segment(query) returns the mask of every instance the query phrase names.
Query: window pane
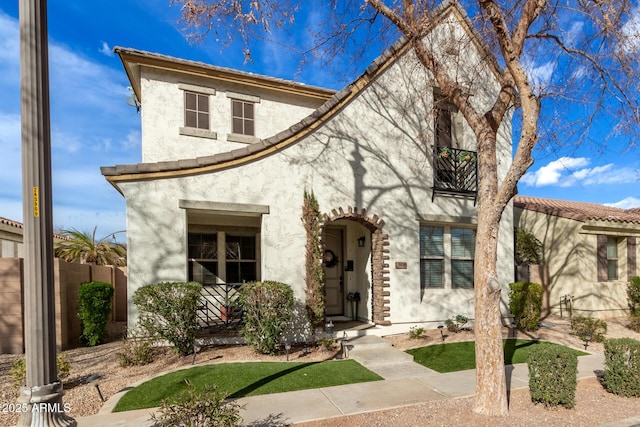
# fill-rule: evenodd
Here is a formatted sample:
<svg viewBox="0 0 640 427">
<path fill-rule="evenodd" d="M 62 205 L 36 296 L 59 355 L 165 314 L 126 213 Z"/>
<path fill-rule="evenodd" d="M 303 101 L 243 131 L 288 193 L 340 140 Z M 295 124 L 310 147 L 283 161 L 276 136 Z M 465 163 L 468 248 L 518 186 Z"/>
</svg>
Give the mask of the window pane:
<svg viewBox="0 0 640 427">
<path fill-rule="evenodd" d="M 607 258 L 610 259 L 616 259 L 618 258 L 617 253 L 617 239 L 614 237 L 608 237 L 607 242 Z"/>
<path fill-rule="evenodd" d="M 473 288 L 473 260 L 451 260 L 452 274 L 452 287 L 457 288 Z"/>
<path fill-rule="evenodd" d="M 185 114 L 185 126 L 188 127 L 197 127 L 197 113 L 194 111 L 186 111 Z"/>
<path fill-rule="evenodd" d="M 242 102 L 238 101 L 232 100 L 232 113 L 233 117 L 243 117 L 243 108 Z"/>
<path fill-rule="evenodd" d="M 226 239 L 226 254 L 227 260 L 255 260 L 256 256 L 255 240 L 255 236 L 235 236 L 227 234 Z"/>
<path fill-rule="evenodd" d="M 189 261 L 189 280 L 192 281 L 198 282 L 204 285 L 212 285 L 216 283 L 217 269 L 217 261 L 207 262 Z"/>
<path fill-rule="evenodd" d="M 253 120 L 246 120 L 245 123 L 244 135 L 249 135 L 253 136 L 254 134 L 254 124 Z"/>
<path fill-rule="evenodd" d="M 244 118 L 247 119 L 254 119 L 254 105 L 251 103 L 244 103 Z"/>
<path fill-rule="evenodd" d="M 443 260 L 420 260 L 421 288 L 439 288 L 443 286 Z"/>
<path fill-rule="evenodd" d="M 209 117 L 208 113 L 198 113 L 198 125 L 197 127 L 201 129 L 208 129 L 209 127 Z"/>
<path fill-rule="evenodd" d="M 474 254 L 475 240 L 474 231 L 470 229 L 459 229 L 451 228 L 452 257 L 457 258 L 473 258 Z"/>
<path fill-rule="evenodd" d="M 196 94 L 194 93 L 189 92 L 185 92 L 185 108 L 189 110 L 196 110 Z"/>
<path fill-rule="evenodd" d="M 226 283 L 238 283 L 249 282 L 257 280 L 256 271 L 256 262 L 227 262 L 226 267 Z"/>
<path fill-rule="evenodd" d="M 232 123 L 232 133 L 243 134 L 244 132 L 242 119 L 238 118 L 233 118 Z"/>
<path fill-rule="evenodd" d="M 203 95 L 199 94 L 198 97 L 198 110 L 201 112 L 205 112 L 206 114 L 209 110 L 208 95 Z"/>
<path fill-rule="evenodd" d="M 617 260 L 608 260 L 607 266 L 608 272 L 608 279 L 611 280 L 616 280 L 618 279 L 617 268 Z"/>
<path fill-rule="evenodd" d="M 217 234 L 213 233 L 214 234 L 188 233 L 188 258 L 205 259 L 217 259 Z"/>
<path fill-rule="evenodd" d="M 428 256 L 435 256 L 439 257 L 444 255 L 443 244 L 444 227 L 436 227 L 420 226 L 420 253 L 421 257 Z"/>
</svg>

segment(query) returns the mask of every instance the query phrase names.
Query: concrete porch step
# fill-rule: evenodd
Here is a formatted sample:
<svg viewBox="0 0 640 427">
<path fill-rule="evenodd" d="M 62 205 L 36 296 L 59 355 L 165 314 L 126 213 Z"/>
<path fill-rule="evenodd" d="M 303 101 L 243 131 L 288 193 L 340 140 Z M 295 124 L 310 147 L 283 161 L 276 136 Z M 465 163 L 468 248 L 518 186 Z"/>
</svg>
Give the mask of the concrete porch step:
<svg viewBox="0 0 640 427">
<path fill-rule="evenodd" d="M 349 356 L 365 366 L 370 365 L 400 363 L 413 362 L 413 357 L 406 353 L 393 347 L 389 342 L 375 335 L 365 335 L 348 340 L 349 350 Z"/>
</svg>

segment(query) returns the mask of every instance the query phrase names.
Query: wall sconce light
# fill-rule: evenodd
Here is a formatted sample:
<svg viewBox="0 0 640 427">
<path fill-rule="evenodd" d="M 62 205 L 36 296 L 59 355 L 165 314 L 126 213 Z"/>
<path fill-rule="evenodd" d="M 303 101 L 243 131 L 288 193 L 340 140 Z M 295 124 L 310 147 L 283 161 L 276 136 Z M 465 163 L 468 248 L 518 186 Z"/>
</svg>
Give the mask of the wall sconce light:
<svg viewBox="0 0 640 427">
<path fill-rule="evenodd" d="M 365 245 L 365 236 L 362 236 L 357 239 L 358 245 L 358 247 L 364 247 Z"/>
</svg>

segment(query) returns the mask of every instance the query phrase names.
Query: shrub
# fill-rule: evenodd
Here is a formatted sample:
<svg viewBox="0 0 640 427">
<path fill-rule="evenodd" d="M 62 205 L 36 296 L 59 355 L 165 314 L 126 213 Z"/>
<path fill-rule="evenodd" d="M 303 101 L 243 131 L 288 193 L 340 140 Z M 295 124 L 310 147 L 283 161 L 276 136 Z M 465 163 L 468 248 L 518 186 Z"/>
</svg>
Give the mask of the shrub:
<svg viewBox="0 0 640 427">
<path fill-rule="evenodd" d="M 602 342 L 605 340 L 605 336 L 607 332 L 607 323 L 603 320 L 581 316 L 577 317 L 574 317 L 571 321 L 572 334 L 578 336 L 581 340 L 585 340 L 585 335 L 590 334 L 591 336 L 591 341 L 598 342 Z"/>
<path fill-rule="evenodd" d="M 322 348 L 323 346 L 325 351 L 332 351 L 335 347 L 336 340 L 332 337 L 325 336 L 318 339 L 318 343 Z"/>
<path fill-rule="evenodd" d="M 604 344 L 605 350 L 605 365 L 603 381 L 606 389 L 615 394 L 630 397 L 640 397 L 640 341 L 628 338 L 621 338 L 617 339 L 607 339 Z"/>
<path fill-rule="evenodd" d="M 78 315 L 81 320 L 83 330 L 81 338 L 84 343 L 89 346 L 94 346 L 102 342 L 107 335 L 106 327 L 111 311 L 111 302 L 114 292 L 113 286 L 109 283 L 99 282 L 95 281 L 81 284 L 78 293 L 79 308 Z"/>
<path fill-rule="evenodd" d="M 190 382 L 187 380 L 188 390 L 180 394 L 172 404 L 164 400 L 159 410 L 160 415 L 153 414 L 152 419 L 157 426 L 179 426 L 202 427 L 208 426 L 229 427 L 239 426 L 242 420 L 239 414 L 241 406 L 234 402 L 225 402 L 226 396 L 213 387 L 208 387 L 198 392 Z"/>
<path fill-rule="evenodd" d="M 409 333 L 409 338 L 412 339 L 420 339 L 424 333 L 425 332 L 424 328 L 416 326 L 410 328 Z"/>
<path fill-rule="evenodd" d="M 242 334 L 249 345 L 259 352 L 265 354 L 274 354 L 277 346 L 282 340 L 287 326 L 291 318 L 293 306 L 293 292 L 290 286 L 283 283 L 270 281 L 245 283 L 239 291 L 239 302 L 244 312 L 245 325 L 242 330 Z"/>
<path fill-rule="evenodd" d="M 23 357 L 14 362 L 11 367 L 10 372 L 15 385 L 20 387 L 26 383 L 26 359 Z M 70 363 L 66 360 L 66 355 L 62 353 L 58 353 L 56 356 L 57 376 L 59 379 L 63 379 L 69 376 L 71 368 Z"/>
<path fill-rule="evenodd" d="M 529 331 L 533 331 L 538 329 L 538 324 L 542 307 L 543 288 L 540 284 L 524 282 L 516 282 L 510 284 L 509 301 L 509 308 L 515 319 L 518 328 Z"/>
<path fill-rule="evenodd" d="M 449 332 L 453 332 L 455 333 L 459 331 L 459 327 L 458 326 L 452 318 L 449 318 L 444 321 L 446 327 Z"/>
<path fill-rule="evenodd" d="M 135 331 L 132 331 L 127 334 L 127 337 L 123 339 L 122 348 L 118 354 L 120 361 L 120 366 L 124 367 L 131 366 L 139 366 L 151 363 L 155 357 L 155 351 L 152 345 L 151 339 L 142 335 Z"/>
<path fill-rule="evenodd" d="M 139 326 L 148 336 L 168 341 L 178 353 L 184 355 L 189 354 L 193 351 L 197 330 L 197 324 L 196 313 L 200 303 L 200 295 L 202 287 L 198 282 L 165 282 L 152 285 L 147 285 L 140 288 L 133 294 L 133 301 L 139 310 Z"/>
<path fill-rule="evenodd" d="M 628 328 L 636 332 L 639 332 L 640 334 L 640 316 L 632 316 L 629 321 Z"/>
<path fill-rule="evenodd" d="M 577 355 L 569 349 L 562 347 L 534 346 L 530 351 L 528 359 L 530 397 L 534 403 L 542 403 L 545 407 L 556 406 L 563 406 L 571 409 L 575 403 L 575 393 L 577 386 Z"/>
<path fill-rule="evenodd" d="M 631 311 L 631 315 L 634 317 L 640 317 L 640 276 L 636 276 L 631 278 L 628 284 L 627 292 L 629 301 L 629 307 Z"/>
<path fill-rule="evenodd" d="M 326 309 L 323 261 L 321 240 L 323 220 L 319 210 L 319 204 L 313 192 L 309 193 L 305 189 L 304 194 L 304 201 L 301 219 L 303 223 L 306 235 L 305 254 L 305 282 L 306 286 L 305 295 L 305 307 L 308 320 L 314 335 L 324 325 Z"/>
</svg>

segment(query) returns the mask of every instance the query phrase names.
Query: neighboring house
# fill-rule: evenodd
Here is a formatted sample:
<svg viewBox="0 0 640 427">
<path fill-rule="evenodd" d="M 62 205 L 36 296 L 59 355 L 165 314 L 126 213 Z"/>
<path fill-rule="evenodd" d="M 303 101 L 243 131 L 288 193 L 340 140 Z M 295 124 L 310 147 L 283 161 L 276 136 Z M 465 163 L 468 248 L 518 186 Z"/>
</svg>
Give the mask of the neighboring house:
<svg viewBox="0 0 640 427">
<path fill-rule="evenodd" d="M 304 189 L 316 195 L 323 217 L 327 316 L 353 316 L 347 294 L 360 293 L 357 319 L 381 325 L 438 322 L 458 313 L 473 317 L 473 277 L 477 182 L 474 134 L 459 112 L 442 98 L 433 77 L 418 62 L 408 44 L 401 40 L 374 62 L 363 75 L 339 92 L 132 49 L 116 48 L 142 110 L 142 163 L 101 168 L 104 176 L 126 198 L 129 275 L 129 296 L 142 286 L 163 281 L 194 280 L 206 285 L 209 293 L 251 280 L 277 280 L 291 285 L 302 316 L 305 293 L 305 232 L 301 221 Z M 440 9 L 440 21 L 425 37 L 442 48 L 443 61 L 452 65 L 452 73 L 467 86 L 472 102 L 489 107 L 500 88 L 493 75 L 497 68 L 474 34 L 465 14 L 452 3 Z M 499 279 L 505 290 L 513 278 L 513 216 L 510 204 L 503 215 L 498 262 Z M 511 162 L 510 118 L 500 129 L 498 141 L 498 174 L 503 177 Z M 132 325 L 138 315 L 130 302 L 129 320 Z"/>
<path fill-rule="evenodd" d="M 572 295 L 573 315 L 584 315 L 603 318 L 626 315 L 628 311 L 627 282 L 631 277 L 639 275 L 637 241 L 640 236 L 640 209 L 627 210 L 595 204 L 540 198 L 517 196 L 514 200 L 514 222 L 516 226 L 534 234 L 543 245 L 544 267 L 535 266 L 531 271 L 531 281 L 542 283 L 545 289 L 545 310 L 560 314 L 561 299 Z M 563 303 L 562 308 L 566 315 L 566 307 Z"/>
<path fill-rule="evenodd" d="M 0 258 L 23 258 L 23 224 L 0 216 Z M 54 242 L 67 239 L 67 237 L 57 234 L 53 234 Z"/>
</svg>

